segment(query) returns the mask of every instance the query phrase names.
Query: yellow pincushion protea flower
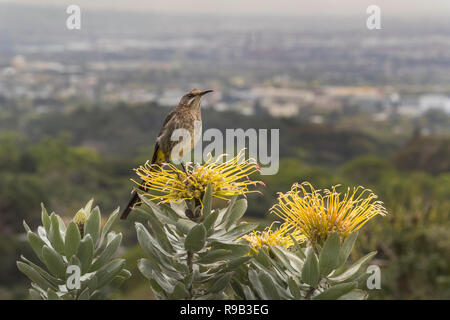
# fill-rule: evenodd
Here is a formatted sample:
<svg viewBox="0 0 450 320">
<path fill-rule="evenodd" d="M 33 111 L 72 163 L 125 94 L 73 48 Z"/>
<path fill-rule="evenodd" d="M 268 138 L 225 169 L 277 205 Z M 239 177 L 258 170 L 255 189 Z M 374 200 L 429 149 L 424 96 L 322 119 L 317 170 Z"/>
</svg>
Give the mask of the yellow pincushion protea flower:
<svg viewBox="0 0 450 320">
<path fill-rule="evenodd" d="M 268 227 L 262 231 L 254 231 L 251 233 L 240 238 L 248 241 L 253 250 L 258 251 L 265 245 L 275 246 L 280 246 L 287 249 L 295 244 L 290 236 L 291 235 L 299 244 L 305 240 L 305 236 L 301 234 L 298 230 L 294 229 L 290 224 L 285 223 L 275 230 L 272 229 L 274 222 Z"/>
<path fill-rule="evenodd" d="M 360 186 L 351 191 L 349 187 L 343 196 L 336 190 L 339 185 L 331 187 L 331 190 L 315 190 L 313 186 L 307 182 L 300 184 L 294 184 L 289 192 L 284 194 L 279 192 L 278 203 L 271 208 L 271 212 L 283 219 L 287 223 L 298 230 L 312 242 L 321 244 L 326 240 L 329 234 L 336 232 L 343 238 L 347 237 L 351 233 L 358 230 L 368 221 L 377 215 L 386 215 L 387 211 L 381 201 L 376 201 L 377 197 L 373 192 Z"/>
<path fill-rule="evenodd" d="M 159 200 L 159 203 L 174 203 L 186 200 L 197 199 L 201 202 L 207 187 L 210 183 L 212 190 L 212 196 L 220 199 L 227 200 L 236 195 L 246 195 L 247 193 L 260 192 L 255 190 L 250 190 L 249 186 L 263 184 L 261 181 L 253 181 L 248 178 L 255 172 L 259 172 L 259 166 L 253 159 L 243 159 L 244 154 L 241 150 L 237 156 L 228 161 L 221 163 L 221 159 L 227 155 L 222 155 L 213 160 L 212 156 L 202 165 L 194 165 L 190 163 L 185 166 L 186 170 L 181 170 L 172 164 L 168 163 L 160 165 L 147 163 L 135 170 L 138 176 L 142 179 L 141 183 L 132 180 L 146 191 L 145 195 L 150 201 Z"/>
</svg>

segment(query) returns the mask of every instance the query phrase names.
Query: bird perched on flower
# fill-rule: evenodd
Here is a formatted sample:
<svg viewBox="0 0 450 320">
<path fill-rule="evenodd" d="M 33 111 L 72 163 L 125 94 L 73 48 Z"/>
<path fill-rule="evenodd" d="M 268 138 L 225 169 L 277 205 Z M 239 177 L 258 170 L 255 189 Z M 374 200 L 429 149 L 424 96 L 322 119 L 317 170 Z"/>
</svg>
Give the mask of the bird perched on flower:
<svg viewBox="0 0 450 320">
<path fill-rule="evenodd" d="M 181 99 L 177 107 L 170 112 L 165 119 L 162 127 L 156 139 L 153 156 L 150 164 L 160 164 L 181 159 L 185 155 L 182 153 L 187 150 L 191 151 L 201 136 L 194 133 L 194 129 L 201 132 L 201 107 L 200 105 L 202 97 L 213 90 L 209 90 L 201 91 L 197 89 L 193 89 L 184 95 Z M 132 209 L 139 201 L 139 197 L 136 191 L 133 191 L 132 196 L 127 206 L 121 215 L 121 219 L 126 219 Z M 190 133 L 190 140 L 184 139 L 180 142 L 171 136 L 178 129 L 183 129 Z M 180 152 L 173 152 L 175 148 L 179 143 L 183 145 L 176 148 Z M 140 186 L 140 189 L 145 190 L 145 187 Z"/>
<path fill-rule="evenodd" d="M 244 160 L 245 155 L 242 149 L 236 157 L 224 162 L 221 161 L 227 156 L 224 154 L 219 156 L 214 159 L 211 155 L 207 161 L 201 165 L 188 164 L 183 172 L 172 164 L 168 164 L 162 168 L 148 162 L 135 170 L 141 181 L 137 182 L 133 180 L 141 189 L 145 189 L 146 193 L 143 196 L 151 201 L 159 200 L 159 203 L 178 203 L 182 201 L 196 200 L 200 205 L 208 185 L 210 185 L 212 190 L 212 197 L 228 201 L 234 196 L 239 195 L 245 195 L 249 193 L 260 192 L 257 190 L 250 190 L 251 185 L 255 187 L 259 184 L 264 185 L 261 181 L 253 181 L 248 177 L 259 171 L 259 167 L 255 160 L 251 159 Z"/>
</svg>

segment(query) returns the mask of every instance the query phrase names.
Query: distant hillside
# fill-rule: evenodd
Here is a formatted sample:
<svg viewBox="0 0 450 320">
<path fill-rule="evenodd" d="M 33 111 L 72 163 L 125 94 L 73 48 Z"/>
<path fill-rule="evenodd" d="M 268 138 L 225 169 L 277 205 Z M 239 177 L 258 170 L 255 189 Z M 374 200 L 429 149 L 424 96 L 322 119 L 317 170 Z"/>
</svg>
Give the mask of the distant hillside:
<svg viewBox="0 0 450 320">
<path fill-rule="evenodd" d="M 114 153 L 118 156 L 131 157 L 135 156 L 141 148 L 152 148 L 157 133 L 165 116 L 170 109 L 153 104 L 142 106 L 129 107 L 123 104 L 118 104 L 107 109 L 95 107 L 83 108 L 78 108 L 70 112 L 54 112 L 29 119 L 26 124 L 21 125 L 27 136 L 36 141 L 46 135 L 54 137 L 64 132 L 69 133 L 72 137 L 72 144 L 79 146 L 90 146 L 104 153 Z M 385 155 L 392 152 L 395 148 L 394 141 L 387 144 L 363 133 L 356 131 L 337 129 L 329 126 L 304 123 L 298 120 L 275 119 L 268 116 L 244 116 L 231 112 L 218 112 L 206 109 L 203 113 L 203 130 L 210 128 L 217 128 L 223 132 L 228 128 L 280 129 L 280 157 L 299 157 L 303 160 L 315 164 L 323 164 L 329 166 L 338 165 L 355 157 L 366 154 Z"/>
</svg>

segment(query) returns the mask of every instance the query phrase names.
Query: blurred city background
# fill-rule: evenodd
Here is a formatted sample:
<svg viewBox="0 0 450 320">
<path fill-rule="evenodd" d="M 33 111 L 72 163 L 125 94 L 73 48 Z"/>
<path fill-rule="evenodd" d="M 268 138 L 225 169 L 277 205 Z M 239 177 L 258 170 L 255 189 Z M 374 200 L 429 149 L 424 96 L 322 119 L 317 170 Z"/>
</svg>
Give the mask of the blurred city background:
<svg viewBox="0 0 450 320">
<path fill-rule="evenodd" d="M 333 185 L 370 187 L 385 203 L 390 215 L 372 220 L 361 233 L 355 258 L 373 249 L 379 250 L 375 262 L 382 267 L 382 289 L 369 291 L 372 299 L 450 299 L 450 4 L 445 1 L 351 1 L 279 1 L 275 4 L 269 1 L 171 1 L 10 1 L 0 0 L 0 299 L 27 299 L 29 281 L 17 270 L 15 262 L 21 253 L 33 256 L 26 243 L 22 222 L 24 218 L 33 229 L 40 223 L 40 203 L 68 219 L 93 196 L 104 213 L 126 204 L 132 187 L 133 169 L 151 157 L 154 140 L 166 113 L 177 104 L 183 93 L 195 87 L 215 90 L 203 103 L 203 128 L 280 128 L 280 170 L 277 175 L 260 177 L 267 185 L 262 195 L 249 197 L 248 219 L 261 221 L 263 226 L 276 218 L 267 213 L 276 198 L 276 192 L 286 192 L 294 182 L 309 181 L 319 189 Z M 134 274 L 116 298 L 133 299 L 151 299 L 150 289 L 137 269 L 135 261 L 144 255 L 136 245 L 133 223 L 127 220 L 115 226 L 126 235 L 122 252 Z M 81 6 L 81 30 L 68 30 L 66 8 L 70 3 Z M 381 30 L 368 30 L 366 8 L 377 3 L 381 9 Z"/>
</svg>

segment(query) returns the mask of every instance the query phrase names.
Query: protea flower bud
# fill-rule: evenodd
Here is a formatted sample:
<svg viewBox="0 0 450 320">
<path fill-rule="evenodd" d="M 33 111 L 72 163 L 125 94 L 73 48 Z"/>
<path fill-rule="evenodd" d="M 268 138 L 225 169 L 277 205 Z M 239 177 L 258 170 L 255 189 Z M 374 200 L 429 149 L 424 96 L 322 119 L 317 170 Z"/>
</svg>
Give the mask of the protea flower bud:
<svg viewBox="0 0 450 320">
<path fill-rule="evenodd" d="M 77 225 L 80 232 L 81 237 L 84 237 L 84 226 L 88 219 L 88 217 L 84 210 L 82 209 L 80 209 L 75 215 L 73 219 L 73 220 Z"/>
</svg>

